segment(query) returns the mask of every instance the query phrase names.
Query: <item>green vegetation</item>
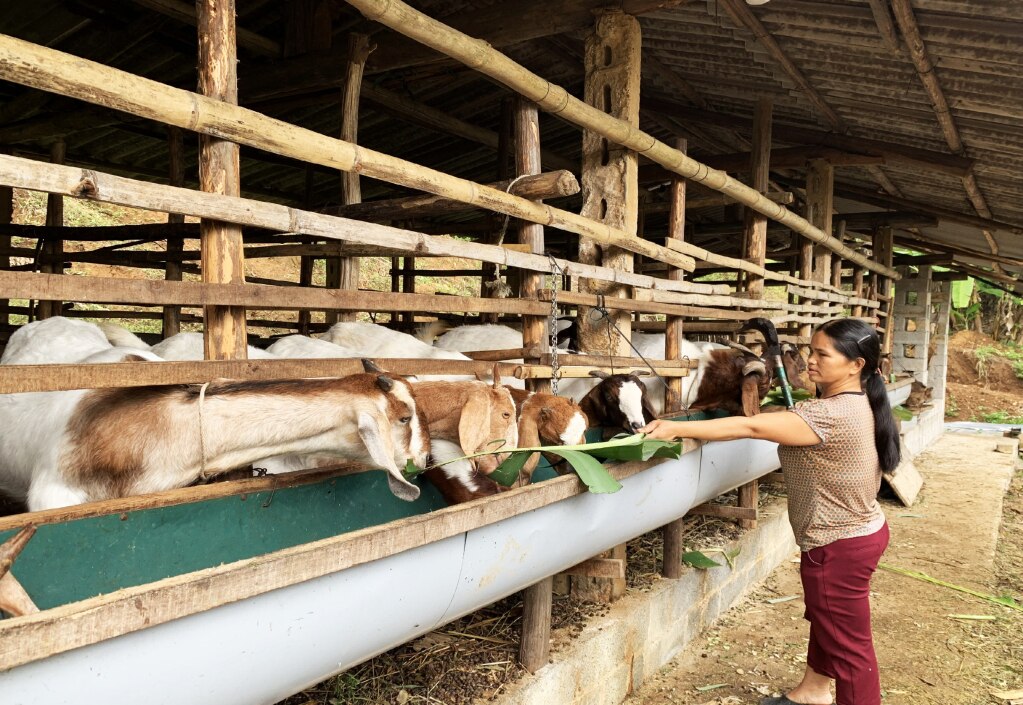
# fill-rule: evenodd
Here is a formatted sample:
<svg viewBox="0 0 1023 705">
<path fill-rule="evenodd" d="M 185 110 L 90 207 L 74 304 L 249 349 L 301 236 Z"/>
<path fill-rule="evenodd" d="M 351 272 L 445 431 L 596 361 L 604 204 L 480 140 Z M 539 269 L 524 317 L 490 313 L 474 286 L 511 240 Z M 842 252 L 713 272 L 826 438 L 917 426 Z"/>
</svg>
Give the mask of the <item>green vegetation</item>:
<svg viewBox="0 0 1023 705">
<path fill-rule="evenodd" d="M 1023 416 L 1011 416 L 1008 411 L 1000 410 L 981 415 L 981 421 L 988 423 L 1017 425 L 1023 425 Z"/>
</svg>

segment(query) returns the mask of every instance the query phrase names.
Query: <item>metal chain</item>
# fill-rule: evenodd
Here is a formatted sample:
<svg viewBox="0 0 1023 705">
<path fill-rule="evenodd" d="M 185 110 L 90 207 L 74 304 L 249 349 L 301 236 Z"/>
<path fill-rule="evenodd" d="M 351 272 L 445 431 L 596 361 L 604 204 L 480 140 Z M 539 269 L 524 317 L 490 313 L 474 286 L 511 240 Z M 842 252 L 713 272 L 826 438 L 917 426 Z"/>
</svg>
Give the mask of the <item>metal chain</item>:
<svg viewBox="0 0 1023 705">
<path fill-rule="evenodd" d="M 552 394 L 557 395 L 560 370 L 558 358 L 558 319 L 557 296 L 562 283 L 562 271 L 553 255 L 548 253 L 551 266 L 548 282 L 552 292 L 551 299 L 551 309 L 549 325 L 549 343 L 551 359 L 552 376 L 550 381 Z"/>
</svg>

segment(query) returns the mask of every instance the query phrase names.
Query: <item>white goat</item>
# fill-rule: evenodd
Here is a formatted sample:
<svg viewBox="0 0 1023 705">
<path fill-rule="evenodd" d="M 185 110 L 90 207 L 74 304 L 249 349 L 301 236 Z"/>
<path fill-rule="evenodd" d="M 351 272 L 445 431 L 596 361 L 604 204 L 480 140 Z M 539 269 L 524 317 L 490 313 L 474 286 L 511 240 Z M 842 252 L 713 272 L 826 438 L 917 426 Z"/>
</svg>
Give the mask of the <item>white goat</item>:
<svg viewBox="0 0 1023 705">
<path fill-rule="evenodd" d="M 210 386 L 203 395 L 196 387 L 167 386 L 0 395 L 0 457 L 5 458 L 0 475 L 0 491 L 27 502 L 32 511 L 185 486 L 202 477 L 220 474 L 263 458 L 288 453 L 310 453 L 359 462 L 386 470 L 391 491 L 404 500 L 416 499 L 420 489 L 406 480 L 401 472 L 408 458 L 421 467 L 426 463 L 430 442 L 419 421 L 410 385 L 405 380 L 369 373 L 333 379 L 257 382 L 225 382 Z M 152 353 L 111 349 L 82 360 L 90 362 L 151 359 Z"/>
<path fill-rule="evenodd" d="M 162 341 L 152 346 L 150 350 L 164 360 L 184 361 L 195 360 L 203 360 L 205 356 L 203 334 L 196 332 L 181 332 Z M 277 357 L 267 351 L 251 346 L 247 346 L 248 359 L 271 359 Z"/>
<path fill-rule="evenodd" d="M 125 347 L 146 350 L 150 349 L 150 345 L 146 343 L 140 338 L 124 327 L 114 323 L 108 322 L 99 322 L 98 326 L 112 345 L 118 347 Z"/>
<path fill-rule="evenodd" d="M 53 317 L 26 324 L 12 334 L 0 360 L 0 364 L 24 364 L 71 363 L 78 362 L 94 353 L 108 350 L 112 347 L 101 329 L 94 324 L 63 317 Z"/>
<path fill-rule="evenodd" d="M 276 357 L 293 359 L 298 358 L 345 358 L 364 357 L 363 354 L 353 349 L 347 348 L 325 340 L 296 334 L 284 337 L 276 341 L 267 348 L 266 352 Z"/>
</svg>

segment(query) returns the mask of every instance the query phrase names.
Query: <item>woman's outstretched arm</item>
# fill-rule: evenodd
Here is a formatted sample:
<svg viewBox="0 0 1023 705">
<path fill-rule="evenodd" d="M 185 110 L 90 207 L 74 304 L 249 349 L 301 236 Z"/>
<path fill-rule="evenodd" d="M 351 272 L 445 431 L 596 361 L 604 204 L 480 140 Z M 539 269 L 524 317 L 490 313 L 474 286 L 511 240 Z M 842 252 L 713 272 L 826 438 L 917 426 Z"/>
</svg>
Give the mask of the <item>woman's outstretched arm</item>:
<svg viewBox="0 0 1023 705">
<path fill-rule="evenodd" d="M 652 422 L 639 431 L 653 439 L 670 440 L 678 438 L 686 438 L 709 441 L 722 441 L 749 438 L 773 441 L 785 446 L 814 446 L 822 441 L 799 414 L 786 412 L 759 414 L 751 417 L 735 416 L 717 419 L 694 421 L 673 421 L 661 419 Z"/>
</svg>

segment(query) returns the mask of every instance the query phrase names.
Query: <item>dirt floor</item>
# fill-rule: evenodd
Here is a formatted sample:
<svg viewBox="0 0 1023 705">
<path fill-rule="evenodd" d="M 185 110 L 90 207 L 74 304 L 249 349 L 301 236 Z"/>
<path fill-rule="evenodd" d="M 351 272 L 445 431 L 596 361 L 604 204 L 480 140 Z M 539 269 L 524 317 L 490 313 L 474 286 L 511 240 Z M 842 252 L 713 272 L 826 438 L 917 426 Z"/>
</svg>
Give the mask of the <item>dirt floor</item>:
<svg viewBox="0 0 1023 705">
<path fill-rule="evenodd" d="M 1014 423 L 1023 416 L 1023 383 L 1014 365 L 1019 366 L 1020 352 L 997 343 L 988 336 L 971 331 L 960 331 L 951 337 L 948 347 L 948 381 L 946 393 L 946 421 L 989 420 L 1002 421 L 991 416 L 1001 414 L 1006 422 Z"/>
<path fill-rule="evenodd" d="M 884 702 L 892 705 L 915 704 L 967 705 L 1023 702 L 1023 614 L 941 586 L 882 570 L 875 575 L 872 587 L 875 641 L 881 667 Z M 1008 458 L 994 455 L 995 438 L 948 434 L 914 461 L 927 483 L 916 504 L 908 509 L 890 499 L 883 503 L 894 537 L 882 562 L 996 596 L 1007 595 L 1023 601 L 1023 473 L 1018 472 L 1002 508 L 996 551 L 997 508 L 1002 496 L 993 462 L 1005 469 Z M 804 620 L 796 554 L 692 644 L 676 659 L 626 701 L 626 705 L 717 705 L 753 703 L 797 683 L 804 669 L 808 627 Z"/>
</svg>

